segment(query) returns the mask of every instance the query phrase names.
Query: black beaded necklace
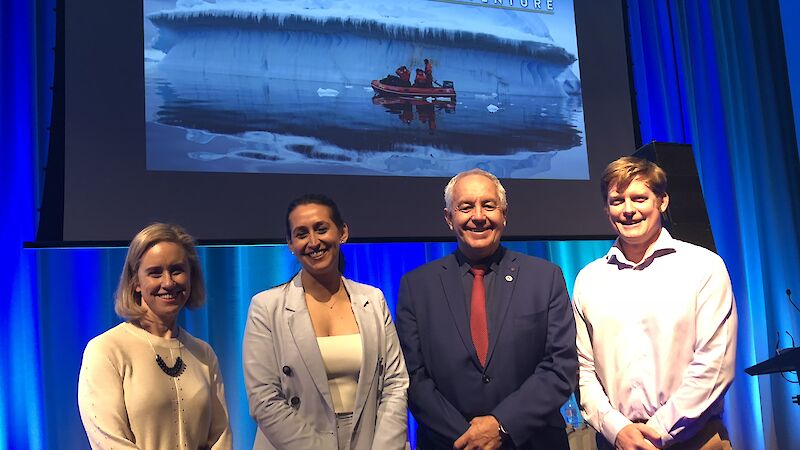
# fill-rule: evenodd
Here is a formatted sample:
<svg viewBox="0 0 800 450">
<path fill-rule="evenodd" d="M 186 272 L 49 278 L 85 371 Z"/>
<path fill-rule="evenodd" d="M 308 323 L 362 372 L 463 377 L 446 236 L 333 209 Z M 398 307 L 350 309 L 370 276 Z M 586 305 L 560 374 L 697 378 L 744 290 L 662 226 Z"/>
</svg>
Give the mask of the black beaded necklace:
<svg viewBox="0 0 800 450">
<path fill-rule="evenodd" d="M 180 346 L 178 348 L 179 352 L 179 356 L 175 359 L 175 363 L 172 367 L 168 366 L 161 356 L 155 350 L 153 345 L 146 333 L 146 337 L 150 345 L 152 350 L 156 357 L 155 359 L 156 363 L 163 372 L 169 376 L 174 378 L 179 376 L 186 370 L 186 366 L 181 357 L 181 353 Z M 175 336 L 177 338 L 179 334 Z"/>
<path fill-rule="evenodd" d="M 178 377 L 185 371 L 186 367 L 181 357 L 179 356 L 176 358 L 175 363 L 172 367 L 168 366 L 160 355 L 156 354 L 156 362 L 163 372 L 171 377 Z"/>
</svg>

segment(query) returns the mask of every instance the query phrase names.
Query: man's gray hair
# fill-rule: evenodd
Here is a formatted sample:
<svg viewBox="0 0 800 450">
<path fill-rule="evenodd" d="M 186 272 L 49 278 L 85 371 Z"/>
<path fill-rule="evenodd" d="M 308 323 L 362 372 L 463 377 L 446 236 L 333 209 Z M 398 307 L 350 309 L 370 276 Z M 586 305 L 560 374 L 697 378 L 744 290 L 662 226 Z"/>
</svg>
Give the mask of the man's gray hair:
<svg viewBox="0 0 800 450">
<path fill-rule="evenodd" d="M 495 185 L 500 203 L 500 209 L 507 210 L 508 203 L 507 202 L 506 191 L 498 178 L 491 173 L 478 168 L 475 168 L 470 170 L 458 173 L 450 179 L 444 190 L 444 198 L 446 207 L 448 211 L 452 211 L 453 195 L 454 188 L 456 184 L 460 179 L 470 175 L 481 175 L 492 181 Z"/>
</svg>

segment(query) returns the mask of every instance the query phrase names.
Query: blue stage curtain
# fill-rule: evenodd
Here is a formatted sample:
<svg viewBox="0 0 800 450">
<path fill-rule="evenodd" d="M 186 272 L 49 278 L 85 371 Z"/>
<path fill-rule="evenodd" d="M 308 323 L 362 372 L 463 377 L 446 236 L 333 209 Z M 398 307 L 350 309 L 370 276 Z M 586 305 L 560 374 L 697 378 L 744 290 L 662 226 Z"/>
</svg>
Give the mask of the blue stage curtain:
<svg viewBox="0 0 800 450">
<path fill-rule="evenodd" d="M 735 447 L 749 449 L 800 448 L 800 438 L 793 428 L 800 418 L 800 409 L 791 403 L 791 396 L 800 393 L 800 389 L 776 375 L 754 378 L 745 374 L 742 369 L 773 356 L 779 333 L 782 348 L 794 345 L 783 331 L 797 334 L 800 314 L 786 300 L 785 289 L 800 291 L 800 247 L 797 242 L 800 223 L 800 171 L 778 1 L 750 2 L 743 0 L 701 2 L 629 0 L 629 11 L 633 67 L 643 140 L 687 142 L 693 145 L 716 244 L 731 273 L 739 314 L 737 378 L 727 397 L 726 419 Z M 797 24 L 797 17 L 785 18 L 783 23 Z"/>
<path fill-rule="evenodd" d="M 40 43 L 36 38 L 37 5 L 27 1 L 1 1 L 0 6 L 0 356 L 0 448 L 37 450 L 43 448 L 46 434 L 43 413 L 45 409 L 40 361 L 40 344 L 38 322 L 39 308 L 34 255 L 23 252 L 21 242 L 35 238 L 36 216 L 36 200 L 39 183 L 39 147 L 41 111 L 50 109 L 42 106 L 38 92 L 48 93 L 47 87 L 38 85 L 37 73 L 34 69 Z M 44 42 L 49 34 L 45 33 L 40 39 Z"/>
<path fill-rule="evenodd" d="M 795 0 L 779 0 L 782 27 L 789 79 L 790 89 L 792 93 L 792 102 L 794 114 L 794 122 L 796 139 L 800 140 L 800 27 L 795 26 L 797 19 L 800 18 L 800 3 Z M 800 145 L 797 146 L 800 154 Z"/>
</svg>

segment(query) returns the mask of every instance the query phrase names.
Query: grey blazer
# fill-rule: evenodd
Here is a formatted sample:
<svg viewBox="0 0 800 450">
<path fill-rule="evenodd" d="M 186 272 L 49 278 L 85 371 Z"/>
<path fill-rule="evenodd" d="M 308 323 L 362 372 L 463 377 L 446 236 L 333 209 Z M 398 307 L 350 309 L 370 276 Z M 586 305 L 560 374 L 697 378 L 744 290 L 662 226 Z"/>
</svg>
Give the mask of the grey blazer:
<svg viewBox="0 0 800 450">
<path fill-rule="evenodd" d="M 243 340 L 243 369 L 251 415 L 259 425 L 253 449 L 307 449 L 334 450 L 338 448 L 336 420 L 325 369 L 305 301 L 299 272 L 290 282 L 255 295 L 251 301 Z M 407 427 L 407 389 L 409 381 L 397 334 L 384 297 L 378 288 L 343 279 L 362 338 L 363 356 L 354 406 L 351 449 L 405 449 Z"/>
</svg>

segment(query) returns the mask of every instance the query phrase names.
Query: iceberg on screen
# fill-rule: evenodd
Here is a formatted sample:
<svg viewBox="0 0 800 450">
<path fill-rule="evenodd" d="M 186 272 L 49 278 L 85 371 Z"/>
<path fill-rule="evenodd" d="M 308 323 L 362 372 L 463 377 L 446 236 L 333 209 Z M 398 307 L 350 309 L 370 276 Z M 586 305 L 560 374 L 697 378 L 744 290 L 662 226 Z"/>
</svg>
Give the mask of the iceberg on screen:
<svg viewBox="0 0 800 450">
<path fill-rule="evenodd" d="M 450 176 L 455 166 L 481 166 L 508 177 L 533 178 L 552 169 L 548 162 L 560 152 L 582 153 L 555 178 L 583 179 L 587 177 L 580 78 L 574 73 L 577 57 L 553 39 L 546 22 L 551 15 L 526 11 L 515 2 L 516 9 L 488 8 L 479 0 L 473 6 L 426 0 L 387 1 L 303 0 L 176 1 L 175 7 L 147 13 L 145 19 L 157 29 L 153 38 L 145 43 L 149 170 L 240 171 L 287 173 L 378 174 L 404 176 Z M 369 87 L 404 65 L 412 71 L 424 68 L 424 58 L 432 61 L 434 87 L 449 82 L 453 88 L 452 98 L 421 92 L 414 98 L 400 97 Z M 162 126 L 185 128 L 187 137 L 179 139 Z M 208 143 L 189 138 L 189 133 L 215 136 Z M 300 149 L 286 143 L 305 142 Z M 233 155 L 262 155 L 252 159 Z"/>
</svg>

